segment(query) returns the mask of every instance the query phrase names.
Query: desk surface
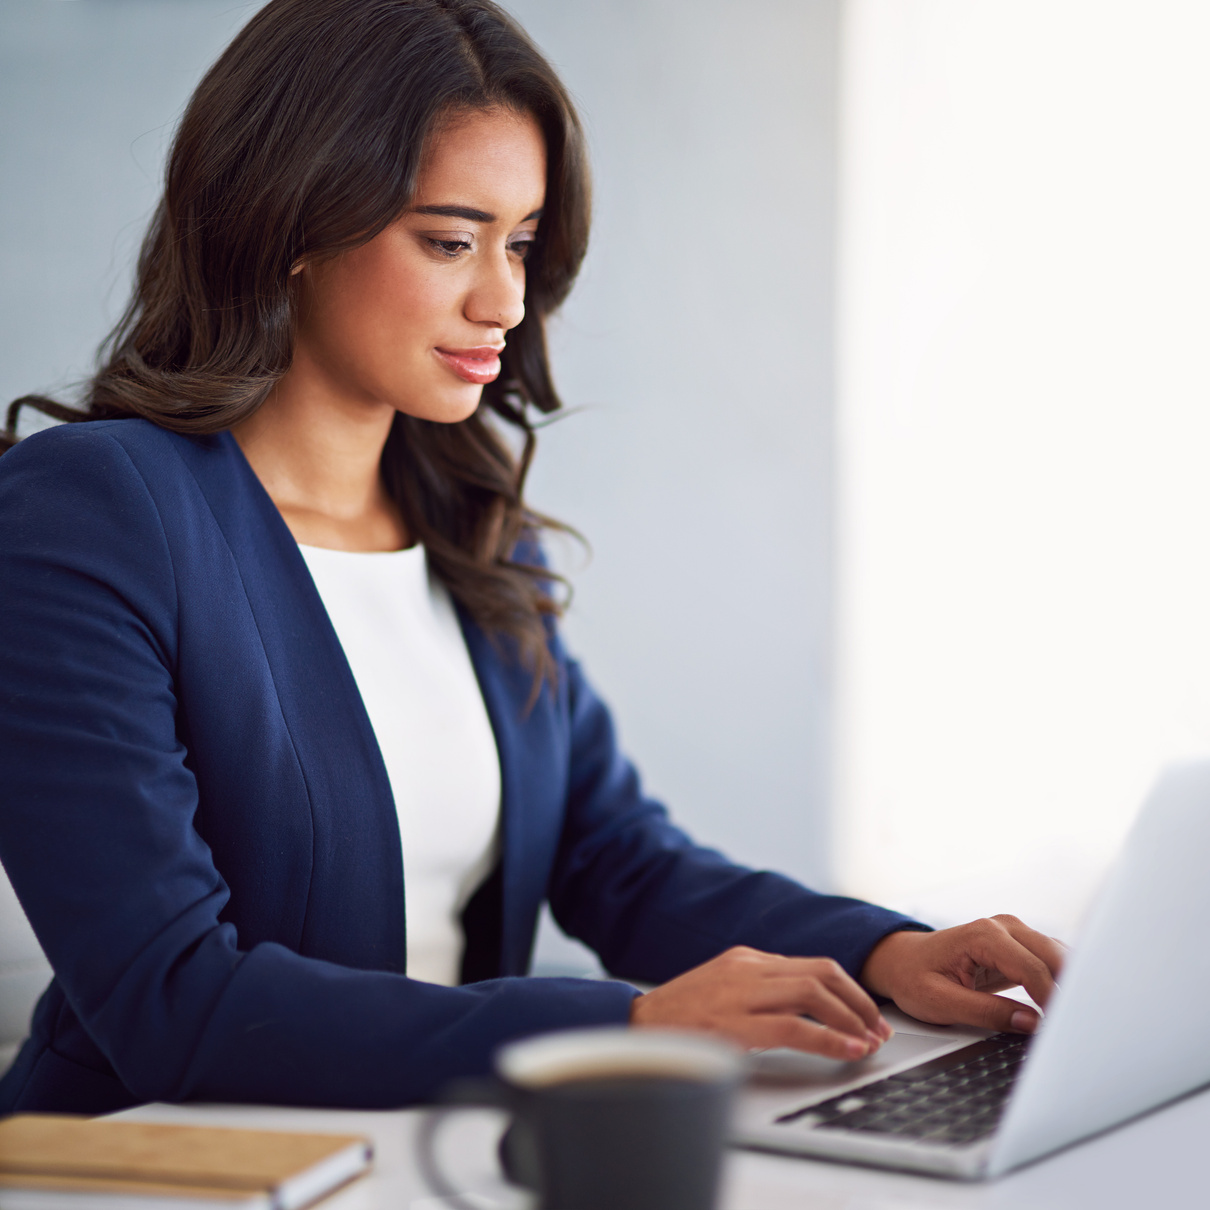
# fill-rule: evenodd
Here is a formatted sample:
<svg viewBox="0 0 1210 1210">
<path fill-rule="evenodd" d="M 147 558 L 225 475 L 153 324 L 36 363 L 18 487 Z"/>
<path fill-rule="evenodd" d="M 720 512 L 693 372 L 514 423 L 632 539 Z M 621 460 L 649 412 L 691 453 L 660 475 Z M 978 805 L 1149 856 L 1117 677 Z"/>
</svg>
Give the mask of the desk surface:
<svg viewBox="0 0 1210 1210">
<path fill-rule="evenodd" d="M 721 1210 L 917 1210 L 926 1207 L 956 1210 L 1146 1210 L 1156 1207 L 1189 1207 L 1210 1198 L 1210 1092 L 1203 1092 L 989 1184 L 973 1185 L 733 1150 L 728 1159 Z M 413 1142 L 422 1111 L 373 1112 L 284 1109 L 270 1107 L 149 1105 L 125 1112 L 124 1117 L 150 1120 L 360 1133 L 373 1137 L 378 1148 L 375 1172 L 324 1203 L 324 1210 L 440 1210 L 445 1204 L 427 1191 L 415 1168 Z M 493 1151 L 503 1119 L 492 1113 L 471 1110 L 447 1124 L 442 1153 L 446 1168 L 485 1210 L 521 1210 L 528 1202 L 501 1182 Z"/>
</svg>

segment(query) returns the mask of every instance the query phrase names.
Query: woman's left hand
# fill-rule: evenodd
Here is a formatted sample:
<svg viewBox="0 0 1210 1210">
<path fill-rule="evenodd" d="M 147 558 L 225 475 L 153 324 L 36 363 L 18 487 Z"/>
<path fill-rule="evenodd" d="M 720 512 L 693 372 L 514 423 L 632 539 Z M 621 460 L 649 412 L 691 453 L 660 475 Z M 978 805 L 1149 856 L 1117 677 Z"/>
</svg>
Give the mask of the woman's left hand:
<svg viewBox="0 0 1210 1210">
<path fill-rule="evenodd" d="M 966 1024 L 1005 1032 L 1032 1033 L 1039 1023 L 1039 1013 L 1021 1003 L 991 993 L 1021 984 L 1037 1004 L 1045 1008 L 1063 963 L 1065 948 L 1061 943 L 1030 928 L 1012 915 L 1002 915 L 935 932 L 899 931 L 884 937 L 869 954 L 860 975 L 860 983 L 873 993 L 889 998 L 902 1010 L 920 1020 L 936 1024 Z"/>
</svg>

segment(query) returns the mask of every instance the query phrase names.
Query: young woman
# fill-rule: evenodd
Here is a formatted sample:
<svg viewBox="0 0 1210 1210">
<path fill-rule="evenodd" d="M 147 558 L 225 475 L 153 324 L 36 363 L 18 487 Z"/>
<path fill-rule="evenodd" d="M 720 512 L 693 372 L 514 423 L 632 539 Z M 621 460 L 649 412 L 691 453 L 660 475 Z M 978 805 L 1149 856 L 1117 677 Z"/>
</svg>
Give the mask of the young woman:
<svg viewBox="0 0 1210 1210">
<path fill-rule="evenodd" d="M 135 295 L 81 412 L 32 400 L 66 423 L 15 445 L 0 462 L 0 856 L 55 970 L 24 1049 L 0 1086 L 0 1109 L 100 1112 L 155 1098 L 387 1107 L 430 1097 L 448 1078 L 484 1071 L 497 1044 L 525 1033 L 584 1024 L 674 1025 L 719 1031 L 749 1046 L 786 1045 L 845 1059 L 870 1054 L 890 1033 L 871 996 L 886 996 L 925 1019 L 1032 1030 L 1037 1014 L 988 992 L 1020 982 L 1045 1003 L 1061 958 L 1058 945 L 1008 916 L 937 933 L 889 911 L 734 866 L 676 830 L 616 747 L 608 713 L 562 645 L 537 537 L 547 522 L 526 508 L 521 491 L 534 444 L 527 411 L 556 409 L 542 325 L 570 288 L 586 246 L 589 204 L 582 131 L 563 87 L 524 33 L 488 0 L 271 0 L 201 82 L 176 134 L 163 201 L 142 251 Z M 660 985 L 644 996 L 623 982 L 525 978 L 542 901 L 617 976 Z"/>
</svg>

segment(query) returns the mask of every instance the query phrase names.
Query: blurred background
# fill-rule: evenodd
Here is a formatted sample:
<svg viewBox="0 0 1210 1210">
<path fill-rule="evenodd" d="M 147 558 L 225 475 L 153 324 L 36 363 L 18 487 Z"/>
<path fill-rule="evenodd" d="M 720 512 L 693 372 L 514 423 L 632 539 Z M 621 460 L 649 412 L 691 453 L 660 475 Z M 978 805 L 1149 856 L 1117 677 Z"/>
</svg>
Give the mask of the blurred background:
<svg viewBox="0 0 1210 1210">
<path fill-rule="evenodd" d="M 740 860 L 901 907 L 940 925 L 1006 909 L 1070 938 L 1161 761 L 1210 748 L 1210 236 L 1209 232 L 1210 8 L 1194 0 L 515 0 L 509 6 L 561 70 L 586 117 L 597 179 L 595 240 L 579 286 L 554 328 L 555 372 L 570 413 L 544 430 L 530 499 L 588 536 L 592 558 L 568 544 L 552 551 L 577 586 L 566 632 L 608 701 L 649 786 L 698 837 Z M 70 391 L 126 299 L 134 253 L 155 199 L 171 129 L 200 74 L 259 4 L 225 0 L 0 0 L 0 400 L 32 390 Z M 0 912 L 0 984 L 37 990 L 47 972 L 13 905 Z M 545 922 L 540 969 L 587 969 L 592 959 Z"/>
</svg>

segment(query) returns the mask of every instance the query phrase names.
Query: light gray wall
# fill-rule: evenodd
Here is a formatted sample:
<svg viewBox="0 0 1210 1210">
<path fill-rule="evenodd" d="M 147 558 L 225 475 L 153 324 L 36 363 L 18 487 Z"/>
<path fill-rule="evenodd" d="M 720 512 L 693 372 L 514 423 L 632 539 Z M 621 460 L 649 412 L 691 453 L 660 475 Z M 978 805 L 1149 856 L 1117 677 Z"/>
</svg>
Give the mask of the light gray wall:
<svg viewBox="0 0 1210 1210">
<path fill-rule="evenodd" d="M 95 347 L 125 306 L 133 256 L 159 192 L 163 157 L 173 126 L 201 73 L 258 4 L 227 0 L 0 0 L 0 402 L 35 389 L 62 388 L 89 372 Z"/>
<path fill-rule="evenodd" d="M 594 559 L 576 579 L 577 599 L 567 630 L 616 708 L 625 740 L 650 784 L 696 832 L 740 858 L 815 879 L 826 878 L 832 575 L 832 273 L 836 3 L 801 0 L 595 0 L 519 0 L 512 6 L 563 72 L 587 116 L 596 168 L 597 224 L 586 270 L 555 332 L 556 372 L 568 404 L 586 409 L 547 431 L 531 490 L 536 503 L 579 527 L 594 545 Z"/>
<path fill-rule="evenodd" d="M 575 567 L 576 600 L 566 631 L 616 712 L 622 737 L 653 789 L 698 836 L 740 859 L 827 883 L 833 569 L 832 260 L 834 233 L 837 0 L 515 0 L 511 7 L 563 72 L 587 119 L 595 160 L 597 213 L 593 247 L 581 283 L 554 332 L 555 369 L 567 403 L 582 410 L 547 429 L 530 489 L 534 504 L 576 525 L 593 543 L 587 568 L 571 549 L 554 552 Z M 203 68 L 256 6 L 215 0 L 0 0 L 0 398 L 65 384 L 87 372 L 93 348 L 124 303 L 130 259 L 156 194 L 162 154 L 174 120 Z M 548 934 L 541 953 L 555 962 L 565 954 Z"/>
<path fill-rule="evenodd" d="M 585 409 L 545 431 L 530 490 L 535 504 L 579 527 L 593 545 L 591 563 L 562 552 L 578 573 L 568 637 L 617 713 L 622 737 L 652 788 L 697 835 L 739 859 L 826 885 L 830 876 L 828 820 L 832 699 L 833 495 L 832 268 L 835 222 L 838 0 L 515 0 L 510 6 L 559 67 L 584 111 L 594 154 L 597 213 L 591 254 L 553 339 L 557 379 L 568 406 Z M 546 934 L 543 954 L 557 953 Z"/>
<path fill-rule="evenodd" d="M 158 193 L 163 153 L 172 125 L 202 71 L 255 6 L 213 0 L 0 0 L 0 406 L 24 392 L 60 390 L 88 373 L 95 348 L 125 304 L 132 258 Z M 0 873 L 0 1071 L 4 1071 L 28 1025 L 30 1011 L 51 973 L 6 879 Z"/>
</svg>

